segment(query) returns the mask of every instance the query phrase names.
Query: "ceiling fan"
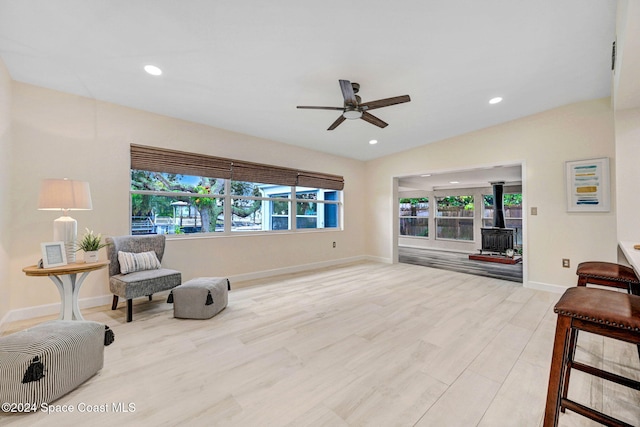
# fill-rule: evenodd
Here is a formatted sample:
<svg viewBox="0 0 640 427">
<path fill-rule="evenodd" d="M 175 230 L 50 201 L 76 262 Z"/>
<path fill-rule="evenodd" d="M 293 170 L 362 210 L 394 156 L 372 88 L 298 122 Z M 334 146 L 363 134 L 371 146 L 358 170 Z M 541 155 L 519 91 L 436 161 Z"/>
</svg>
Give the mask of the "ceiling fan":
<svg viewBox="0 0 640 427">
<path fill-rule="evenodd" d="M 298 106 L 296 108 L 303 109 L 341 110 L 343 114 L 335 120 L 327 130 L 333 130 L 346 119 L 362 119 L 381 128 L 385 128 L 388 124 L 367 111 L 380 108 L 411 101 L 409 95 L 400 96 L 362 103 L 360 96 L 356 95 L 359 91 L 360 85 L 357 83 L 353 83 L 347 80 L 339 80 L 340 87 L 344 98 L 344 107 Z"/>
</svg>

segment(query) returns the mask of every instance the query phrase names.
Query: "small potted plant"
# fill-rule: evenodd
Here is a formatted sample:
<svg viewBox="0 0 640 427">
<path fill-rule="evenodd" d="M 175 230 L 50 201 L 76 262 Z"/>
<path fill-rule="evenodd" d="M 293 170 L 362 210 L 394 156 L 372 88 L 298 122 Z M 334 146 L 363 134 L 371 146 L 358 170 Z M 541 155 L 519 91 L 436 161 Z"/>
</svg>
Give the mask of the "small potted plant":
<svg viewBox="0 0 640 427">
<path fill-rule="evenodd" d="M 97 262 L 98 260 L 98 251 L 109 244 L 102 242 L 102 235 L 100 234 L 95 235 L 93 231 L 87 228 L 86 232 L 82 238 L 78 243 L 78 251 L 84 251 L 84 260 L 86 263 Z"/>
</svg>

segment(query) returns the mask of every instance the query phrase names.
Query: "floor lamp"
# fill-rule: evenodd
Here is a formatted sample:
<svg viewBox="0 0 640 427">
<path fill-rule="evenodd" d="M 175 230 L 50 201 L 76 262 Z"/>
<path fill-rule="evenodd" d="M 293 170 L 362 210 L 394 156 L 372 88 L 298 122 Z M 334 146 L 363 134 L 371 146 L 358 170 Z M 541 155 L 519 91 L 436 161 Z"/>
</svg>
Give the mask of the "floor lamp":
<svg viewBox="0 0 640 427">
<path fill-rule="evenodd" d="M 92 210 L 92 204 L 89 183 L 81 181 L 65 179 L 46 179 L 42 181 L 39 197 L 38 210 L 62 210 L 62 216 L 54 220 L 54 225 L 53 240 L 64 242 L 66 251 L 67 261 L 70 263 L 75 262 L 76 257 L 77 235 L 77 221 L 68 215 L 68 210 Z"/>
</svg>

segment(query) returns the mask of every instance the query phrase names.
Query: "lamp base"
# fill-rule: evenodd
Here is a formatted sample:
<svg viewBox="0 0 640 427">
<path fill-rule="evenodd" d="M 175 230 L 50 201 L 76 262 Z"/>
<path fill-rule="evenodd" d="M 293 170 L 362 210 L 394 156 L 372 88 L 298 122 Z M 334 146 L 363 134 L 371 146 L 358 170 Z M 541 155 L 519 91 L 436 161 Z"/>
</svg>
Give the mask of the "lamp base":
<svg viewBox="0 0 640 427">
<path fill-rule="evenodd" d="M 53 237 L 54 241 L 60 241 L 64 242 L 67 261 L 69 263 L 73 263 L 76 261 L 77 221 L 69 216 L 62 216 L 54 220 L 54 230 Z"/>
</svg>

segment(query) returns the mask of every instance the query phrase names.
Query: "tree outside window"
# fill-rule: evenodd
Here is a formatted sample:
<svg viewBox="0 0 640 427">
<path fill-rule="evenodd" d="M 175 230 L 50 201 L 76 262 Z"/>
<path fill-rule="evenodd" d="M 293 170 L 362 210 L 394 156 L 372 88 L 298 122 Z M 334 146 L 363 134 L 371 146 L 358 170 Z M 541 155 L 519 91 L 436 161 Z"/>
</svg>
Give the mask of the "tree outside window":
<svg viewBox="0 0 640 427">
<path fill-rule="evenodd" d="M 291 222 L 295 216 L 297 228 L 327 228 L 338 227 L 340 205 L 338 191 L 298 187 L 295 200 L 291 198 L 292 190 L 296 187 L 251 182 L 233 181 L 222 179 L 138 170 L 131 170 L 131 226 L 132 234 L 183 234 L 217 232 L 289 230 L 294 227 Z M 225 209 L 229 209 L 230 224 L 225 224 Z M 295 211 L 291 212 L 292 203 L 296 203 Z M 317 211 L 321 205 L 322 211 Z"/>
</svg>

